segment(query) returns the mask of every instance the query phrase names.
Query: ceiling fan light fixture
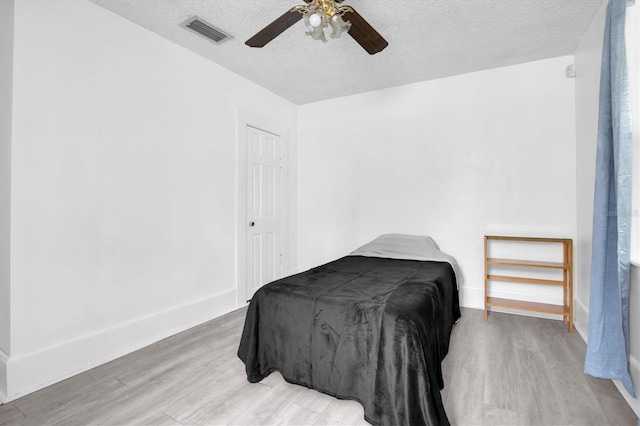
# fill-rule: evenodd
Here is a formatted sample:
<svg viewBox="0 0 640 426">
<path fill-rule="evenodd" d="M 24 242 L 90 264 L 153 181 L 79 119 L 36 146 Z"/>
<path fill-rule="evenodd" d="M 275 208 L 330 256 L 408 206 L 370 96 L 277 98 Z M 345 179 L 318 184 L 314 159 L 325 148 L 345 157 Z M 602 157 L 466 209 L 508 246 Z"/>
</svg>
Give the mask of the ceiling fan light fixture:
<svg viewBox="0 0 640 426">
<path fill-rule="evenodd" d="M 297 22 L 303 19 L 307 29 L 306 34 L 317 40 L 327 41 L 326 34 L 333 38 L 340 38 L 345 31 L 364 49 L 372 56 L 388 47 L 388 42 L 358 13 L 351 6 L 339 6 L 344 0 L 303 0 L 306 4 L 293 7 L 268 25 L 245 42 L 247 46 L 257 48 L 263 47 Z"/>
<path fill-rule="evenodd" d="M 350 22 L 345 22 L 342 16 L 345 12 L 352 11 L 352 8 L 345 6 L 340 7 L 336 4 L 336 0 L 312 0 L 310 5 L 300 6 L 293 9 L 303 14 L 305 24 L 307 28 L 306 34 L 317 40 L 327 41 L 325 33 L 330 35 L 331 38 L 340 38 L 342 33 L 349 30 L 351 26 Z"/>
</svg>

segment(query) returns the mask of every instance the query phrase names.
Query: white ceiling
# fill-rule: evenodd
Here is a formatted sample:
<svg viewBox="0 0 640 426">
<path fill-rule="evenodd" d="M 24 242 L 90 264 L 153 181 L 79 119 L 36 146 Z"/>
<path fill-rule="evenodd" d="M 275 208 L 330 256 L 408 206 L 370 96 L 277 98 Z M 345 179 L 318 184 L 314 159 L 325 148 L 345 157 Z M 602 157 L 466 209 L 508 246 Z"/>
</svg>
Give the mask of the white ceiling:
<svg viewBox="0 0 640 426">
<path fill-rule="evenodd" d="M 95 3 L 209 59 L 297 104 L 301 104 L 405 84 L 554 57 L 572 54 L 596 13 L 607 0 L 346 0 L 344 4 L 352 6 L 390 43 L 382 53 L 370 56 L 348 35 L 323 43 L 306 36 L 303 21 L 298 22 L 262 49 L 250 48 L 244 45 L 245 41 L 290 8 L 304 2 L 296 0 L 90 0 Z M 234 38 L 217 45 L 179 26 L 183 21 L 195 15 L 231 34 Z"/>
</svg>

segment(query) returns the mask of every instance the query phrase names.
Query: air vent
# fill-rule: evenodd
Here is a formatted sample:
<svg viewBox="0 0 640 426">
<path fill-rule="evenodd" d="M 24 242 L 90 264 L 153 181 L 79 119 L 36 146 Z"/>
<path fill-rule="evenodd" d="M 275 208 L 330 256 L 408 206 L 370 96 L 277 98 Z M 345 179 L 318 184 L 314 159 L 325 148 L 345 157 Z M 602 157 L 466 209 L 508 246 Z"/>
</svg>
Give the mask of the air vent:
<svg viewBox="0 0 640 426">
<path fill-rule="evenodd" d="M 181 26 L 195 32 L 204 37 L 215 42 L 217 44 L 218 44 L 228 39 L 232 38 L 230 35 L 218 28 L 210 24 L 198 17 L 195 16 L 180 24 Z"/>
</svg>

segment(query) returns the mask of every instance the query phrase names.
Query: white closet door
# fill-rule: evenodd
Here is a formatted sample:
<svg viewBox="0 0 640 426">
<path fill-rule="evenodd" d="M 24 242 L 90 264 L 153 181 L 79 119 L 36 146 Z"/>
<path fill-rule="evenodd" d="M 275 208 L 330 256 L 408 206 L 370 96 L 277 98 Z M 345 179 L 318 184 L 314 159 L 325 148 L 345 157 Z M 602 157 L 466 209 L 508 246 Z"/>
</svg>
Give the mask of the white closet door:
<svg viewBox="0 0 640 426">
<path fill-rule="evenodd" d="M 247 127 L 247 228 L 247 300 L 251 299 L 256 290 L 265 284 L 281 277 L 282 273 L 281 261 L 282 253 L 282 214 L 281 210 L 282 192 L 282 141 L 280 136 L 251 127 Z"/>
</svg>

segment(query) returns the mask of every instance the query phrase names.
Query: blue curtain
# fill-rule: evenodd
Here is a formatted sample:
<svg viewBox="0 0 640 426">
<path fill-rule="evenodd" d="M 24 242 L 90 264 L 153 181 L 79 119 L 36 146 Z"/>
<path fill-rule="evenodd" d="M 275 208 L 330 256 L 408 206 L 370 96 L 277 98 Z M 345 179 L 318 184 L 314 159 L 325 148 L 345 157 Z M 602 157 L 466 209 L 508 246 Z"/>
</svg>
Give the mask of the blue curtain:
<svg viewBox="0 0 640 426">
<path fill-rule="evenodd" d="M 635 392 L 629 372 L 629 293 L 632 167 L 632 146 L 631 113 L 625 47 L 625 26 L 626 0 L 610 0 L 607 7 L 606 22 L 602 57 L 594 209 L 588 344 L 584 372 L 597 377 L 621 380 L 628 392 L 635 397 Z"/>
</svg>

